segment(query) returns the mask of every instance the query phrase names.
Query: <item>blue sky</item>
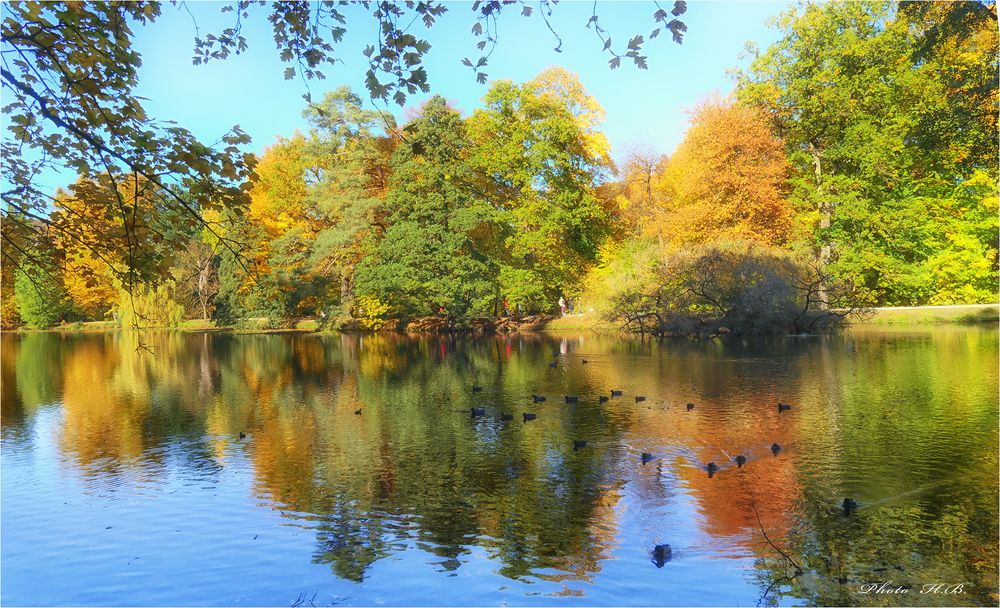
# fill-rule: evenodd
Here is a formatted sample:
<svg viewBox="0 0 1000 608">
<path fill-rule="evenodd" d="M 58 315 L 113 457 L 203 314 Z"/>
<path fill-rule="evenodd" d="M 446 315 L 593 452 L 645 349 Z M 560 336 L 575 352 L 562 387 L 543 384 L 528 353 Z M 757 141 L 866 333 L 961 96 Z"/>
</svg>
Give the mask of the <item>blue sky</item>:
<svg viewBox="0 0 1000 608">
<path fill-rule="evenodd" d="M 741 64 L 740 55 L 747 40 L 764 48 L 776 39 L 776 32 L 766 26 L 767 19 L 783 10 L 788 2 L 691 2 L 682 18 L 689 28 L 681 46 L 670 41 L 669 32 L 645 44 L 644 52 L 649 58 L 649 70 L 642 71 L 629 64 L 610 71 L 600 40 L 586 26 L 593 3 L 568 1 L 556 6 L 551 23 L 564 40 L 562 53 L 553 52 L 556 42 L 539 17 L 522 18 L 516 8 L 500 19 L 500 41 L 487 69 L 491 79 L 528 80 L 550 65 L 560 65 L 578 74 L 585 86 L 607 111 L 603 127 L 617 160 L 631 144 L 645 144 L 661 152 L 671 152 L 683 137 L 690 107 L 713 93 L 727 93 L 733 88 L 725 70 Z M 247 53 L 205 66 L 191 66 L 194 25 L 190 14 L 178 6 L 164 5 L 162 16 L 153 26 L 136 31 L 136 45 L 143 58 L 139 94 L 148 98 L 147 111 L 158 118 L 175 120 L 206 141 L 214 141 L 231 125 L 238 124 L 253 137 L 252 150 L 260 151 L 277 137 L 306 127 L 301 115 L 305 85 L 300 79 L 285 82 L 263 7 L 257 8 L 243 28 L 250 46 Z M 455 2 L 430 31 L 417 24 L 415 34 L 426 38 L 433 46 L 425 61 L 433 93 L 441 93 L 467 114 L 478 106 L 488 87 L 476 83 L 472 71 L 460 64 L 462 57 L 478 58 L 470 29 L 475 19 L 468 2 Z M 360 49 L 372 41 L 374 20 L 360 12 L 350 14 L 347 34 L 339 47 L 344 62 L 325 70 L 328 79 L 308 83 L 315 97 L 343 83 L 362 93 L 366 63 Z M 620 49 L 635 32 L 647 36 L 652 27 L 653 2 L 600 2 L 601 22 Z M 233 16 L 219 14 L 221 2 L 188 3 L 203 33 L 222 30 Z M 418 105 L 427 95 L 411 96 L 407 105 Z M 390 103 L 398 118 L 404 111 Z"/>
</svg>

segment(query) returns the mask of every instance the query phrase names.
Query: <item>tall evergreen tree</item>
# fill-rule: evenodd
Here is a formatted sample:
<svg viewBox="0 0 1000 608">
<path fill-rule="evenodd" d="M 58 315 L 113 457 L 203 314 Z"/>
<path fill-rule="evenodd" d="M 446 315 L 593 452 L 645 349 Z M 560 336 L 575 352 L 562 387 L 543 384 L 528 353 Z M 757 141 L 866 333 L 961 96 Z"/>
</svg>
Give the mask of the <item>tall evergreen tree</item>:
<svg viewBox="0 0 1000 608">
<path fill-rule="evenodd" d="M 496 305 L 495 278 L 498 270 L 480 246 L 478 238 L 486 229 L 491 217 L 489 205 L 475 195 L 473 175 L 468 162 L 468 143 L 463 122 L 458 112 L 448 107 L 443 97 L 435 96 L 427 102 L 418 118 L 404 128 L 406 141 L 393 153 L 391 187 L 386 203 L 389 213 L 389 226 L 383 238 L 360 264 L 356 273 L 357 293 L 372 295 L 401 315 L 435 314 L 442 310 L 450 317 L 461 319 L 475 315 L 492 313 Z"/>
</svg>

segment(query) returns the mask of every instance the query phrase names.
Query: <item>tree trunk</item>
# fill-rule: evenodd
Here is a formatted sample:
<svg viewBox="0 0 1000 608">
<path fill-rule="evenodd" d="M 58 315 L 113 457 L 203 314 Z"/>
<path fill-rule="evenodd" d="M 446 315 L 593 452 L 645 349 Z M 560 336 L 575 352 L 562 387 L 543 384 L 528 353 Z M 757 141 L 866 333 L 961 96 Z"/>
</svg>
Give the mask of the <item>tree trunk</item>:
<svg viewBox="0 0 1000 608">
<path fill-rule="evenodd" d="M 819 202 L 818 209 L 820 216 L 819 229 L 820 249 L 818 257 L 818 264 L 821 271 L 829 264 L 831 257 L 831 246 L 827 232 L 831 226 L 832 212 L 832 206 L 827 199 L 824 193 L 821 154 L 818 148 L 810 141 L 809 150 L 813 162 L 817 196 Z M 818 293 L 818 299 L 821 310 L 828 308 L 829 299 L 825 284 L 821 284 Z"/>
<path fill-rule="evenodd" d="M 207 323 L 209 319 L 207 308 L 208 302 L 207 303 L 208 296 L 207 292 L 208 288 L 208 273 L 210 269 L 211 260 L 209 259 L 200 267 L 198 278 L 198 296 L 203 315 L 203 321 Z"/>
<path fill-rule="evenodd" d="M 353 290 L 351 275 L 343 269 L 341 269 L 340 294 L 340 305 L 341 315 L 347 317 L 352 317 L 351 295 Z"/>
</svg>

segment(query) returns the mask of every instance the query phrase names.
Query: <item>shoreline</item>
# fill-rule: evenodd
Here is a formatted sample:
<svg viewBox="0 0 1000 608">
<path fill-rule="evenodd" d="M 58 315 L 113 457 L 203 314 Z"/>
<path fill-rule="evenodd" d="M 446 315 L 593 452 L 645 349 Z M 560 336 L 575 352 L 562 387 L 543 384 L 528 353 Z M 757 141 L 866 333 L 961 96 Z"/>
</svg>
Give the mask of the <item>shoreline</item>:
<svg viewBox="0 0 1000 608">
<path fill-rule="evenodd" d="M 224 332 L 239 335 L 274 334 L 346 333 L 393 333 L 423 335 L 438 334 L 482 335 L 527 332 L 532 333 L 554 333 L 570 331 L 592 331 L 611 334 L 622 333 L 607 323 L 584 313 L 561 316 L 538 315 L 476 319 L 461 327 L 450 325 L 446 319 L 438 317 L 419 317 L 404 324 L 396 322 L 393 327 L 370 331 L 360 327 L 321 328 L 317 318 L 282 321 L 289 326 L 274 328 L 258 328 L 231 326 L 218 326 L 198 320 L 189 320 L 176 327 L 144 328 L 142 330 L 169 330 L 192 333 L 212 332 L 217 333 Z M 1000 304 L 959 305 L 883 307 L 869 309 L 875 314 L 865 320 L 848 322 L 847 326 L 928 326 L 952 324 L 967 325 L 1000 324 Z M 65 324 L 45 329 L 21 327 L 0 329 L 2 333 L 35 333 L 39 332 L 78 333 L 104 331 L 121 331 L 121 327 L 113 321 L 91 321 Z"/>
</svg>

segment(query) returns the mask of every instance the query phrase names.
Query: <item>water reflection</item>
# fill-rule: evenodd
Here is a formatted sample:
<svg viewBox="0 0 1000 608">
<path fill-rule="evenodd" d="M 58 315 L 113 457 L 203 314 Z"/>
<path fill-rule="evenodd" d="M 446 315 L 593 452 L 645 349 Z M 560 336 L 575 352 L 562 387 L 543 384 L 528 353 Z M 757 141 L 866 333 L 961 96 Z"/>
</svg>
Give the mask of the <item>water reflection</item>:
<svg viewBox="0 0 1000 608">
<path fill-rule="evenodd" d="M 581 597 L 589 604 L 630 596 L 630 603 L 659 604 L 668 588 L 678 603 L 725 604 L 758 600 L 828 604 L 923 603 L 928 597 L 859 595 L 859 584 L 886 579 L 909 584 L 970 582 L 964 595 L 932 597 L 932 603 L 962 605 L 997 602 L 997 331 L 951 328 L 905 334 L 860 330 L 832 338 L 647 342 L 592 336 L 515 336 L 473 340 L 450 337 L 259 335 L 153 333 L 144 337 L 156 354 L 142 353 L 133 334 L 32 334 L 2 338 L 4 570 L 3 600 L 30 604 L 28 572 L 45 562 L 45 552 L 23 547 L 10 526 L 35 526 L 23 482 L 40 473 L 21 457 L 51 440 L 59 457 L 51 502 L 75 491 L 61 480 L 74 478 L 97 505 L 188 489 L 189 510 L 211 497 L 246 510 L 262 505 L 287 526 L 310 534 L 312 550 L 306 557 L 287 547 L 273 555 L 231 553 L 245 572 L 264 574 L 277 563 L 293 571 L 303 558 L 328 568 L 339 582 L 373 583 L 403 567 L 424 583 L 462 573 L 471 586 L 447 589 L 437 603 L 526 602 L 532 593 Z M 131 516 L 154 542 L 163 532 L 146 524 L 168 519 L 155 502 Z M 128 597 L 128 603 L 199 603 L 191 595 Z M 176 558 L 198 562 L 205 543 L 192 537 Z M 844 496 L 854 496 L 862 507 L 849 518 L 837 507 Z M 356 586 L 351 603 L 371 603 L 377 597 Z M 671 560 L 656 564 L 656 545 L 671 544 Z M 226 585 L 213 582 L 224 603 L 236 603 Z M 152 575 L 169 581 L 179 574 L 164 566 Z M 411 603 L 416 595 L 387 596 L 390 603 Z M 415 571 L 404 555 L 426 555 Z M 666 580 L 655 567 L 684 574 Z M 566 404 L 562 395 L 580 395 L 579 403 Z M 469 416 L 472 406 L 486 409 L 482 417 Z M 718 473 L 707 475 L 708 462 L 719 464 Z M 615 388 L 625 394 L 601 402 Z"/>
</svg>

